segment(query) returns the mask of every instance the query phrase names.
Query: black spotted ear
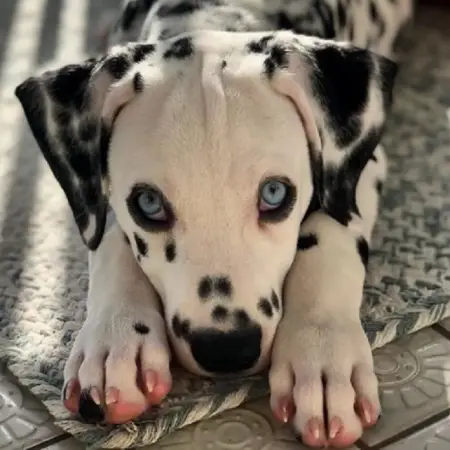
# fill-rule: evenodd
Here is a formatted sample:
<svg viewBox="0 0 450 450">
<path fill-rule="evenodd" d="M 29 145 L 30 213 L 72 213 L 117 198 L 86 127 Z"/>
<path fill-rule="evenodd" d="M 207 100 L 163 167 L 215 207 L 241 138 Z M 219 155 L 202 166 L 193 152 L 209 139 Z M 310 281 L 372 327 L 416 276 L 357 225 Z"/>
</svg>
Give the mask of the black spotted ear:
<svg viewBox="0 0 450 450">
<path fill-rule="evenodd" d="M 303 36 L 297 36 L 289 32 L 282 32 L 270 42 L 265 67 L 272 68 L 268 73 L 275 88 L 293 101 L 303 122 L 309 143 L 314 181 L 321 207 L 340 222 L 346 224 L 358 210 L 355 197 L 356 187 L 362 172 L 380 141 L 391 104 L 397 69 L 396 63 L 384 57 L 348 44 Z"/>
<path fill-rule="evenodd" d="M 143 86 L 135 80 L 140 76 L 138 72 L 133 73 L 132 68 L 154 51 L 154 46 L 147 44 L 130 44 L 125 47 L 114 47 L 107 56 L 89 59 L 80 64 L 68 65 L 53 71 L 49 71 L 39 76 L 29 78 L 17 87 L 15 93 L 21 104 L 32 132 L 54 175 L 64 191 L 85 244 L 92 250 L 96 249 L 100 243 L 104 232 L 108 203 L 107 154 L 111 129 L 115 117 L 121 106 L 132 98 L 138 88 Z"/>
</svg>

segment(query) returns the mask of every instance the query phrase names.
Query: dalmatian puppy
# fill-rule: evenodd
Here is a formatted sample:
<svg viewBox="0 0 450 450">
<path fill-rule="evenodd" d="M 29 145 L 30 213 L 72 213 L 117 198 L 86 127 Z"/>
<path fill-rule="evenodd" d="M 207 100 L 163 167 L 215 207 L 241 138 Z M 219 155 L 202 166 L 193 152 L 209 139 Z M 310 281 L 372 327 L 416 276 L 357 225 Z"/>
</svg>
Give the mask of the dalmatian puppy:
<svg viewBox="0 0 450 450">
<path fill-rule="evenodd" d="M 252 374 L 270 366 L 271 407 L 278 420 L 291 422 L 301 441 L 312 447 L 352 445 L 361 435 L 363 428 L 374 425 L 381 411 L 370 347 L 359 318 L 370 240 L 387 163 L 379 144 L 392 99 L 396 65 L 390 58 L 394 40 L 411 14 L 410 0 L 202 0 L 127 0 L 110 34 L 108 48 L 102 55 L 27 79 L 15 90 L 32 131 L 50 167 L 66 195 L 83 240 L 90 251 L 90 279 L 86 320 L 79 332 L 65 368 L 64 404 L 88 422 L 122 423 L 133 419 L 162 400 L 171 389 L 170 361 L 173 353 L 188 370 L 201 375 Z M 115 212 L 112 226 L 105 227 L 108 210 Z"/>
</svg>

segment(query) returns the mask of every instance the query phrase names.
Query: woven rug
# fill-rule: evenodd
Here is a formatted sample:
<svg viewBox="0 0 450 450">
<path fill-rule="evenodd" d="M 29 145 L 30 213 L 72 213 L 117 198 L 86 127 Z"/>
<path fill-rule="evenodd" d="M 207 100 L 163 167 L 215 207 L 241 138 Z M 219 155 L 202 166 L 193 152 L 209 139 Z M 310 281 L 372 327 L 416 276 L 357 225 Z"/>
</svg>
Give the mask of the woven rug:
<svg viewBox="0 0 450 450">
<path fill-rule="evenodd" d="M 237 406 L 248 399 L 268 395 L 266 376 L 219 382 L 198 378 L 177 370 L 173 391 L 162 407 L 135 423 L 119 426 L 90 426 L 72 419 L 60 402 L 63 367 L 74 339 L 85 317 L 85 301 L 88 282 L 87 255 L 76 230 L 64 196 L 39 152 L 26 125 L 19 106 L 13 95 L 14 87 L 37 67 L 52 60 L 76 60 L 89 50 L 90 35 L 98 26 L 98 16 L 104 4 L 113 5 L 119 0 L 1 0 L 0 5 L 0 335 L 0 355 L 17 378 L 45 404 L 59 426 L 93 448 L 120 448 L 137 447 L 154 442 L 174 430 Z M 374 349 L 399 337 L 434 323 L 450 315 L 450 45 L 447 32 L 450 15 L 429 8 L 420 12 L 418 22 L 403 43 L 403 67 L 400 74 L 393 114 L 384 142 L 390 161 L 390 175 L 384 191 L 380 219 L 377 223 L 361 318 Z"/>
</svg>

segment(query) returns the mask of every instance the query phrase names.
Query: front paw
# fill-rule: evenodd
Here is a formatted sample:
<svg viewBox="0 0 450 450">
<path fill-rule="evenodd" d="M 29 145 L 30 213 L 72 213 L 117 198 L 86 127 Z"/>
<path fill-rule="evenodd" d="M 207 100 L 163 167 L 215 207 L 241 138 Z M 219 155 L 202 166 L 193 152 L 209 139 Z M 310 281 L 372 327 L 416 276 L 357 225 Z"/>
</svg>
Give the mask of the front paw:
<svg viewBox="0 0 450 450">
<path fill-rule="evenodd" d="M 78 413 L 84 421 L 91 423 L 105 422 L 110 423 L 122 423 L 135 419 L 148 409 L 150 405 L 159 404 L 170 390 L 172 381 L 169 367 L 170 355 L 162 317 L 156 311 L 150 316 L 134 319 L 126 316 L 112 318 L 108 317 L 103 320 L 88 317 L 77 337 L 64 371 L 65 386 L 63 390 L 63 400 L 67 409 L 73 413 Z"/>
<path fill-rule="evenodd" d="M 361 437 L 363 428 L 374 425 L 380 414 L 380 407 L 377 378 L 374 372 L 372 353 L 366 336 L 358 320 L 329 319 L 323 321 L 313 318 L 309 321 L 304 317 L 300 322 L 292 317 L 285 317 L 279 326 L 272 353 L 272 363 L 270 371 L 271 407 L 276 417 L 283 422 L 291 420 L 295 431 L 303 443 L 312 447 L 324 447 L 329 446 L 337 448 L 348 447 Z"/>
</svg>

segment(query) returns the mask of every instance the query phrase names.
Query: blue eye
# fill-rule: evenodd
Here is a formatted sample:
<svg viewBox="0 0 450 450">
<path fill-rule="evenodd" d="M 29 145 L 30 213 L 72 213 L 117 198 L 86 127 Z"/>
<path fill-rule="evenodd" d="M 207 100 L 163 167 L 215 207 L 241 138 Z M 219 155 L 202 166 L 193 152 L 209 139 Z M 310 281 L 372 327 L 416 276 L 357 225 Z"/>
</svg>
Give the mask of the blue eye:
<svg viewBox="0 0 450 450">
<path fill-rule="evenodd" d="M 260 205 L 259 209 L 262 211 L 266 211 L 276 209 L 281 206 L 284 202 L 288 193 L 288 188 L 285 183 L 278 180 L 270 180 L 265 182 L 262 186 L 260 190 Z"/>
<path fill-rule="evenodd" d="M 152 189 L 148 189 L 141 192 L 137 195 L 136 200 L 137 205 L 143 214 L 147 217 L 154 220 L 164 220 L 165 218 L 164 204 L 162 196 L 157 190 Z"/>
</svg>

